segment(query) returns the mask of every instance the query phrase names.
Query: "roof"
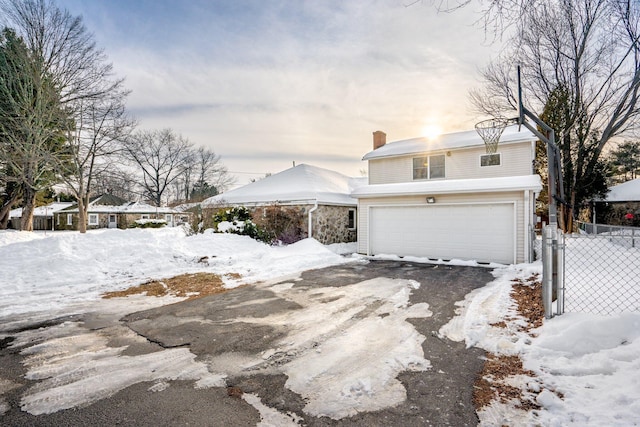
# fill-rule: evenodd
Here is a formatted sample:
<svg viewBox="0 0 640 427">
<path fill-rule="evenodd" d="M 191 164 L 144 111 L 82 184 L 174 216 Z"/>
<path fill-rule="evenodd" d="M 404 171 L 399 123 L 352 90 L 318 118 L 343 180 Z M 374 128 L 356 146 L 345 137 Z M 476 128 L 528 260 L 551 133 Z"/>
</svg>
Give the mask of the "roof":
<svg viewBox="0 0 640 427">
<path fill-rule="evenodd" d="M 444 134 L 432 138 L 422 137 L 392 142 L 386 144 L 381 147 L 366 154 L 362 159 L 365 160 L 388 157 L 392 157 L 411 154 L 442 150 L 448 150 L 466 148 L 480 146 L 484 146 L 484 142 L 476 130 Z M 518 125 L 513 125 L 505 128 L 500 138 L 500 143 L 509 144 L 514 143 L 535 141 L 539 139 L 534 134 L 524 127 L 520 129 Z"/>
<path fill-rule="evenodd" d="M 516 176 L 492 178 L 466 179 L 421 181 L 402 183 L 366 185 L 355 190 L 351 195 L 358 198 L 393 196 L 450 194 L 455 193 L 472 193 L 518 191 L 528 190 L 539 191 L 543 188 L 539 175 L 526 175 L 524 176 Z"/>
<path fill-rule="evenodd" d="M 217 204 L 228 204 L 232 205 L 253 204 L 288 203 L 310 204 L 317 202 L 323 204 L 357 206 L 357 201 L 349 195 L 362 181 L 331 170 L 305 164 L 301 164 L 296 166 L 233 190 L 212 197 L 203 201 L 203 206 L 213 206 Z"/>
<path fill-rule="evenodd" d="M 34 217 L 52 217 L 55 212 L 62 210 L 74 204 L 71 202 L 54 202 L 48 205 L 35 208 L 33 213 Z M 22 215 L 22 208 L 18 208 L 10 211 L 10 218 L 20 218 Z"/>
<path fill-rule="evenodd" d="M 158 207 L 140 202 L 130 202 L 116 196 L 110 194 L 106 194 L 94 197 L 90 200 L 87 213 L 110 213 L 149 214 L 164 214 L 177 213 L 179 212 L 168 207 Z M 78 205 L 74 204 L 64 209 L 64 212 L 71 213 L 78 213 Z"/>
<path fill-rule="evenodd" d="M 640 178 L 639 178 L 611 187 L 605 199 L 608 202 L 617 202 L 636 201 L 640 201 Z"/>
</svg>

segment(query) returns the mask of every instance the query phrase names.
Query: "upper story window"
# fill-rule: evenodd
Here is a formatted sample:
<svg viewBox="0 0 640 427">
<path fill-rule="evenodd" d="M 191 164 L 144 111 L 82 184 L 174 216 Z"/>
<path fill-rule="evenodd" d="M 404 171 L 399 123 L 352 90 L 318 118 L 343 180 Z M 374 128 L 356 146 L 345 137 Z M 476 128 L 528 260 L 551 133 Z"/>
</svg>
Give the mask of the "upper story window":
<svg viewBox="0 0 640 427">
<path fill-rule="evenodd" d="M 493 154 L 489 154 L 481 155 L 480 158 L 480 165 L 481 167 L 490 166 L 496 166 L 501 165 L 501 157 L 500 153 L 495 153 Z"/>
<path fill-rule="evenodd" d="M 426 156 L 413 158 L 413 179 L 418 180 L 444 178 L 445 176 L 445 155 L 436 155 L 432 156 Z"/>
</svg>

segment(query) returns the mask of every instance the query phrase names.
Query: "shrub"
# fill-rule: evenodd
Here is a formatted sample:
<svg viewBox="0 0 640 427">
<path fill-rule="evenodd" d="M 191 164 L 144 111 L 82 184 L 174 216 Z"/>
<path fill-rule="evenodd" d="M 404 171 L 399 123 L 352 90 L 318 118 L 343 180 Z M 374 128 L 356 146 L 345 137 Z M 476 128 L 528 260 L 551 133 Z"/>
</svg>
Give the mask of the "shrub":
<svg viewBox="0 0 640 427">
<path fill-rule="evenodd" d="M 263 208 L 262 216 L 255 220 L 261 233 L 261 240 L 271 244 L 279 243 L 286 244 L 290 244 L 298 241 L 304 238 L 303 230 L 302 226 L 304 219 L 303 211 L 299 208 L 293 207 L 286 207 L 274 205 Z"/>
<path fill-rule="evenodd" d="M 219 210 L 213 217 L 214 227 L 218 232 L 246 235 L 258 240 L 262 240 L 260 237 L 261 233 L 255 223 L 253 222 L 251 212 L 246 207 L 238 206 Z"/>
<path fill-rule="evenodd" d="M 166 226 L 166 221 L 164 220 L 148 219 L 139 219 L 129 225 L 129 228 L 160 228 Z"/>
</svg>

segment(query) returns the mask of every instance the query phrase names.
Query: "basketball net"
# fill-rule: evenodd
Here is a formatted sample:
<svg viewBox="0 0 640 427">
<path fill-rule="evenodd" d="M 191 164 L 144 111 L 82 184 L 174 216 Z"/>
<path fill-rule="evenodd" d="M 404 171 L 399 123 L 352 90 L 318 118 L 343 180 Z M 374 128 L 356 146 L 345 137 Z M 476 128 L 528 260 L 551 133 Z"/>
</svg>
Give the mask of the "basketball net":
<svg viewBox="0 0 640 427">
<path fill-rule="evenodd" d="M 497 150 L 500 138 L 509 121 L 507 119 L 499 118 L 494 118 L 486 120 L 480 122 L 475 125 L 475 129 L 484 142 L 487 154 L 495 154 Z"/>
</svg>

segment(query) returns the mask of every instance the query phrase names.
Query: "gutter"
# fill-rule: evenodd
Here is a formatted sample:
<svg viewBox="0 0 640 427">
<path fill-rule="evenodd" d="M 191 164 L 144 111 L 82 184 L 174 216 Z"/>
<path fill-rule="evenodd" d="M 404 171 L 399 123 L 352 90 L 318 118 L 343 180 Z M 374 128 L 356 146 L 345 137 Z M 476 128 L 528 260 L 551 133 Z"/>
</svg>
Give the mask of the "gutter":
<svg viewBox="0 0 640 427">
<path fill-rule="evenodd" d="M 311 238 L 313 237 L 312 232 L 312 216 L 313 212 L 317 210 L 318 206 L 318 201 L 316 197 L 315 202 L 315 203 L 313 208 L 309 210 L 308 215 L 308 237 Z"/>
</svg>

